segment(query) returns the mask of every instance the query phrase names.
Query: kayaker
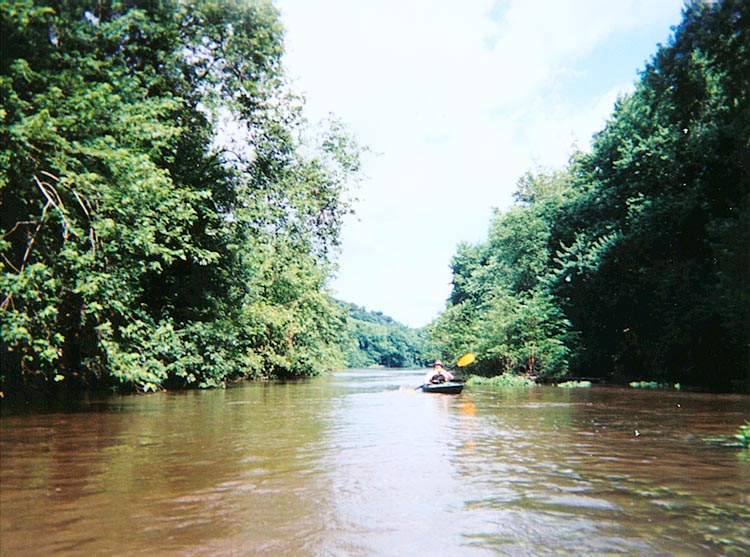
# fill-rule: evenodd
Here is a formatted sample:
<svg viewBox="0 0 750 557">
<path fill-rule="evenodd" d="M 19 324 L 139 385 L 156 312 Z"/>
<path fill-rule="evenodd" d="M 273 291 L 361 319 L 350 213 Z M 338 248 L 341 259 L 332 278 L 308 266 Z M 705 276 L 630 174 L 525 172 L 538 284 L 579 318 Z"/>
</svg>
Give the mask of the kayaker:
<svg viewBox="0 0 750 557">
<path fill-rule="evenodd" d="M 430 383 L 443 383 L 450 380 L 454 379 L 454 375 L 444 368 L 442 362 L 438 360 L 434 362 L 432 370 L 428 371 L 425 375 L 424 384 Z"/>
</svg>

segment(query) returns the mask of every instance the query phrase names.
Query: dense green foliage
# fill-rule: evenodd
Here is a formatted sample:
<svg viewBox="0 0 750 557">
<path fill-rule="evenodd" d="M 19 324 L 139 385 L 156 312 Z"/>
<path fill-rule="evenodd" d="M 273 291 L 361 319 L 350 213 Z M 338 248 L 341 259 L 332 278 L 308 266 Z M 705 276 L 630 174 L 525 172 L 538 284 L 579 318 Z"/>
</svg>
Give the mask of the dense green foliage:
<svg viewBox="0 0 750 557">
<path fill-rule="evenodd" d="M 377 365 L 396 368 L 407 367 L 421 367 L 430 359 L 425 356 L 425 340 L 423 331 L 412 329 L 401 324 L 380 312 L 371 312 L 354 304 L 339 302 L 347 312 L 347 333 L 344 338 L 343 347 L 348 367 L 359 368 Z"/>
<path fill-rule="evenodd" d="M 0 74 L 0 192 L 2 203 L 0 281 L 1 385 L 6 394 L 23 385 L 119 385 L 143 390 L 217 385 L 229 378 L 310 375 L 344 363 L 338 342 L 345 326 L 345 314 L 323 288 L 331 273 L 330 253 L 338 244 L 342 216 L 350 210 L 346 190 L 358 171 L 358 149 L 335 122 L 313 136 L 301 116 L 301 102 L 287 91 L 281 66 L 282 31 L 275 8 L 267 1 L 224 0 L 140 2 L 129 0 L 0 0 L 1 47 Z"/>
<path fill-rule="evenodd" d="M 552 254 L 549 246 L 555 215 L 560 209 L 570 188 L 569 176 L 559 173 L 536 175 L 529 174 L 519 181 L 519 196 L 532 194 L 539 199 L 524 206 L 514 207 L 505 213 L 496 212 L 490 229 L 488 241 L 477 246 L 461 245 L 452 263 L 454 285 L 448 308 L 430 327 L 431 338 L 440 346 L 445 357 L 470 351 L 480 355 L 471 372 L 487 375 L 505 373 L 537 375 L 557 375 L 567 372 L 568 361 L 576 336 L 550 289 L 549 280 L 544 276 L 549 270 Z"/>
<path fill-rule="evenodd" d="M 531 173 L 520 180 L 514 208 L 494 216 L 487 242 L 474 246 L 461 246 L 453 261 L 454 286 L 447 310 L 430 329 L 447 354 L 472 349 L 479 353 L 477 368 L 487 375 L 506 372 L 539 375 L 564 375 L 572 372 L 587 377 L 613 377 L 706 386 L 714 388 L 749 388 L 750 380 L 750 4 L 739 0 L 720 2 L 697 2 L 686 5 L 682 20 L 668 44 L 661 47 L 643 72 L 634 92 L 619 101 L 606 127 L 594 137 L 592 152 L 577 155 L 563 171 Z"/>
</svg>

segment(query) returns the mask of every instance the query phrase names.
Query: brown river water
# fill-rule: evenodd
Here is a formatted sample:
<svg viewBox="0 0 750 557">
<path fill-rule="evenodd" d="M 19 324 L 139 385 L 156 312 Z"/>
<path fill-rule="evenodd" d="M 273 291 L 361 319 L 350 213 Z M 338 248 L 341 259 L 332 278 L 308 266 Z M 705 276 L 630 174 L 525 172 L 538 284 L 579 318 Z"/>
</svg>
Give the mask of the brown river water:
<svg viewBox="0 0 750 557">
<path fill-rule="evenodd" d="M 750 555 L 750 455 L 747 450 L 723 446 L 720 439 L 731 437 L 750 415 L 750 396 L 596 387 L 591 389 L 467 387 L 461 395 L 428 394 L 408 389 L 421 383 L 421 371 L 360 370 L 294 383 L 252 383 L 221 390 L 109 398 L 78 405 L 74 410 L 7 414 L 0 419 L 0 555 L 5 556 L 79 555 L 84 556 L 345 556 Z"/>
</svg>

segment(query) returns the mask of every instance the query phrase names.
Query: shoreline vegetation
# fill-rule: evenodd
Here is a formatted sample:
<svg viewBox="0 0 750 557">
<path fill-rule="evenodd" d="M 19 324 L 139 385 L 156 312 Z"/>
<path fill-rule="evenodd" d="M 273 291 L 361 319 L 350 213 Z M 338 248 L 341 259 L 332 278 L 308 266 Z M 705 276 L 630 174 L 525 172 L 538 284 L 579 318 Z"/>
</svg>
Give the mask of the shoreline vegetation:
<svg viewBox="0 0 750 557">
<path fill-rule="evenodd" d="M 473 372 L 486 377 L 506 373 L 551 381 L 564 377 L 615 382 L 698 387 L 716 391 L 750 392 L 750 250 L 750 164 L 747 147 L 750 124 L 750 3 L 730 0 L 719 2 L 687 2 L 680 23 L 643 69 L 632 93 L 619 99 L 605 127 L 593 137 L 591 151 L 575 153 L 565 168 L 532 170 L 518 179 L 514 205 L 505 211 L 496 210 L 485 242 L 460 245 L 452 261 L 453 287 L 446 309 L 429 327 L 430 337 L 445 356 L 470 350 L 478 355 Z"/>
<path fill-rule="evenodd" d="M 282 63 L 284 29 L 271 1 L 167 1 L 136 7 L 120 2 L 101 2 L 89 12 L 69 3 L 0 0 L 1 43 L 0 186 L 3 207 L 0 235 L 0 401 L 86 391 L 149 392 L 225 386 L 236 381 L 309 377 L 345 367 L 418 367 L 470 351 L 477 354 L 471 381 L 522 384 L 531 379 L 570 388 L 601 382 L 750 393 L 750 251 L 750 161 L 747 149 L 750 123 L 750 4 L 739 0 L 686 3 L 681 21 L 641 72 L 633 92 L 619 99 L 605 127 L 593 137 L 591 151 L 575 153 L 564 169 L 533 169 L 517 180 L 514 206 L 494 213 L 486 242 L 459 245 L 451 263 L 454 284 L 444 312 L 424 329 L 412 330 L 379 313 L 334 299 L 327 286 L 335 272 L 343 218 L 353 211 L 363 149 L 340 122 L 309 123 L 303 118 L 304 101 L 287 83 Z"/>
</svg>

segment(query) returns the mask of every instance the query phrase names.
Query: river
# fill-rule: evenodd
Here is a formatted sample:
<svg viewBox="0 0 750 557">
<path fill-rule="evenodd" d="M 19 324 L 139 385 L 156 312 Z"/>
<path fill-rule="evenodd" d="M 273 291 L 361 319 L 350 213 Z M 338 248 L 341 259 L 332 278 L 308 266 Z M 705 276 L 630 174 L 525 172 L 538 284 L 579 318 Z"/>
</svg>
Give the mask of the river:
<svg viewBox="0 0 750 557">
<path fill-rule="evenodd" d="M 418 371 L 354 370 L 294 383 L 249 383 L 227 389 L 88 400 L 72 410 L 7 414 L 0 419 L 0 555 L 5 556 L 79 555 L 116 556 L 341 556 L 750 555 L 750 457 L 747 450 L 723 447 L 718 439 L 732 435 L 750 415 L 750 396 L 598 387 L 588 389 L 467 387 L 461 395 L 426 394 L 410 389 L 422 381 Z"/>
</svg>

